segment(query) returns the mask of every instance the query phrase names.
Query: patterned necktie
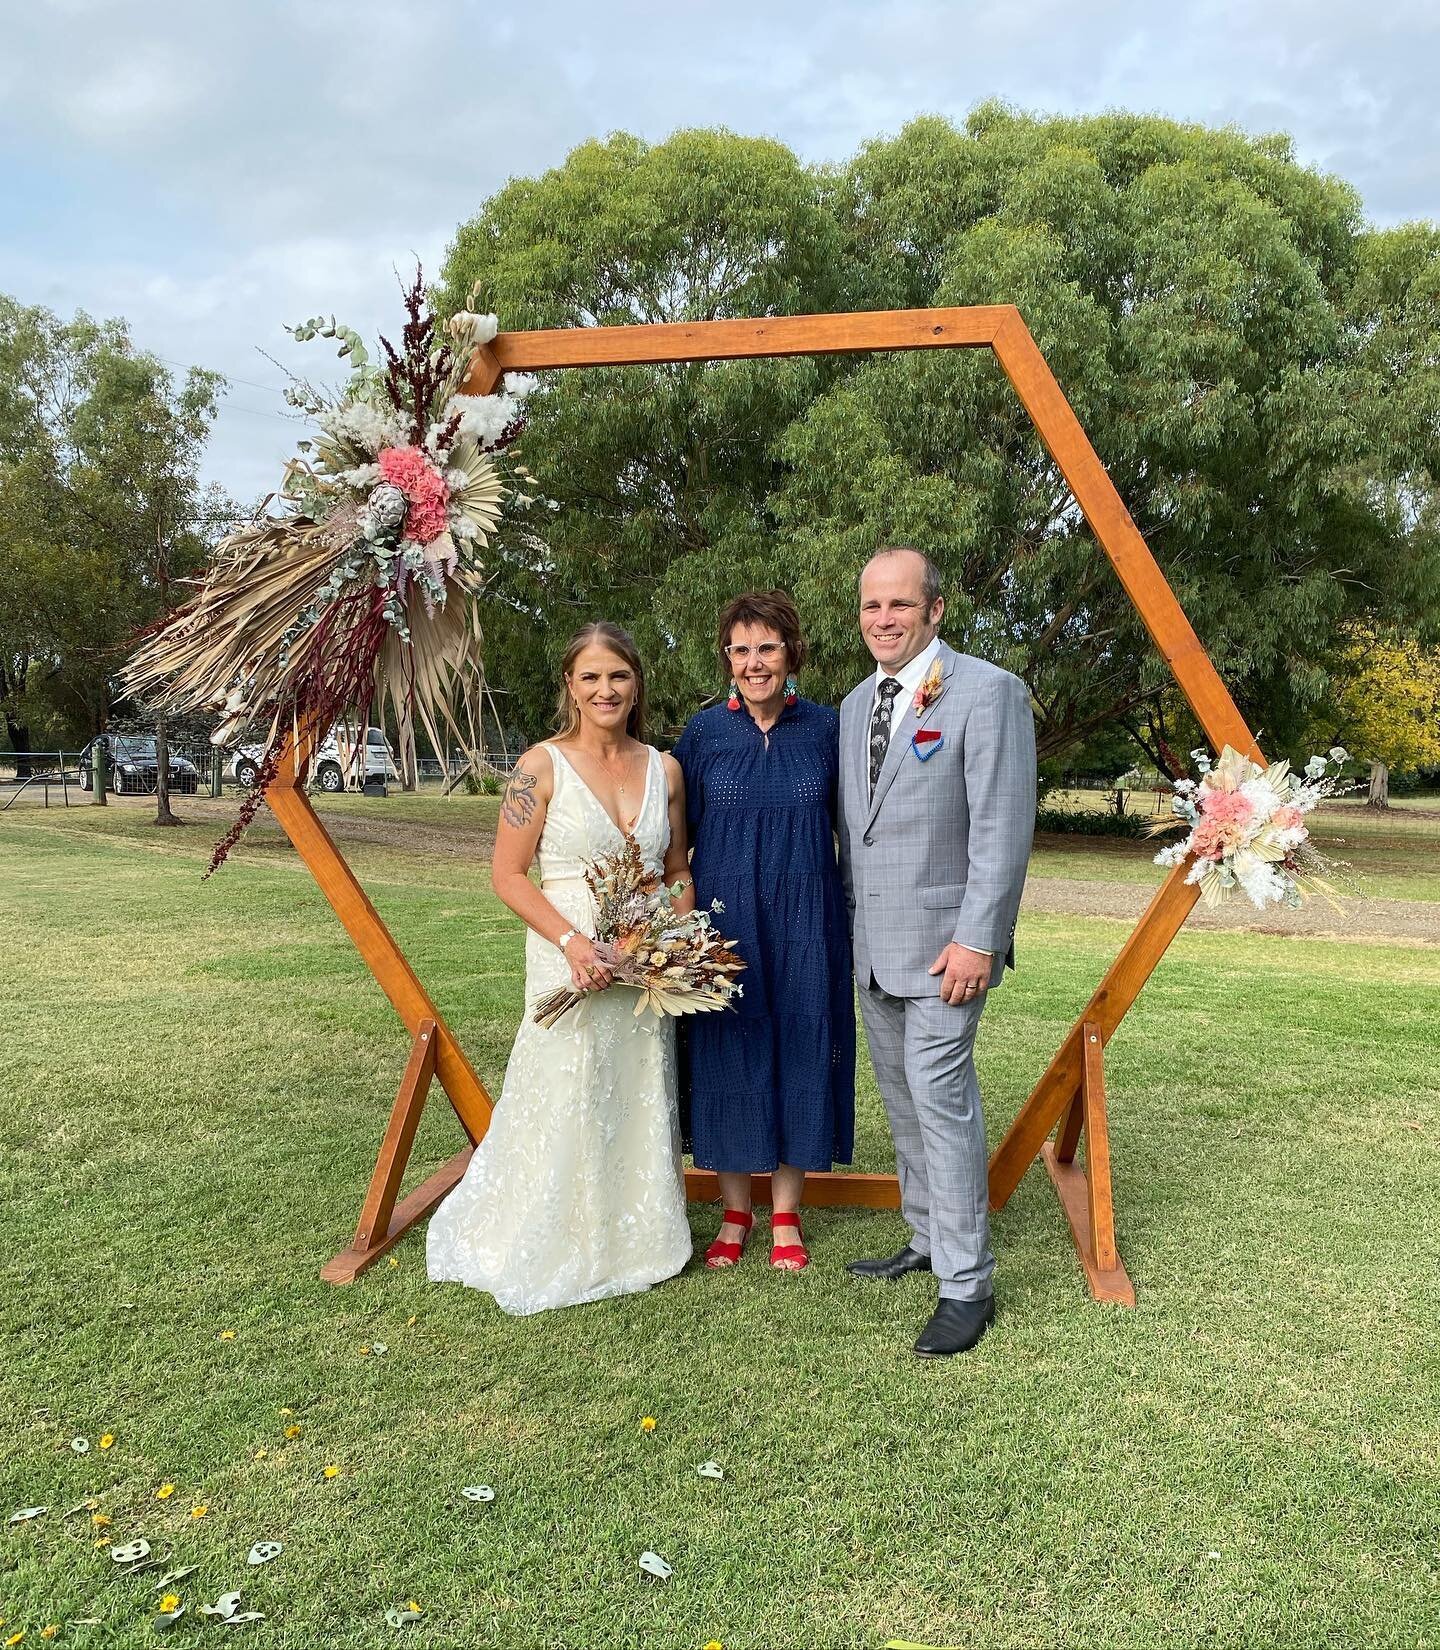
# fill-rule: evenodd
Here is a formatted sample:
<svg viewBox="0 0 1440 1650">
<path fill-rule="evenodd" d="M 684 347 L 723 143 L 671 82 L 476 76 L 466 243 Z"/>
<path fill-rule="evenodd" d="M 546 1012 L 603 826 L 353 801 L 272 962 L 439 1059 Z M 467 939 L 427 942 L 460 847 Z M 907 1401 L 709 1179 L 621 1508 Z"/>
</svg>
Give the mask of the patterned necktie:
<svg viewBox="0 0 1440 1650">
<path fill-rule="evenodd" d="M 890 744 L 894 700 L 902 685 L 896 677 L 886 677 L 880 684 L 877 699 L 872 716 L 869 744 L 870 750 L 869 778 L 870 792 L 872 796 Z"/>
</svg>

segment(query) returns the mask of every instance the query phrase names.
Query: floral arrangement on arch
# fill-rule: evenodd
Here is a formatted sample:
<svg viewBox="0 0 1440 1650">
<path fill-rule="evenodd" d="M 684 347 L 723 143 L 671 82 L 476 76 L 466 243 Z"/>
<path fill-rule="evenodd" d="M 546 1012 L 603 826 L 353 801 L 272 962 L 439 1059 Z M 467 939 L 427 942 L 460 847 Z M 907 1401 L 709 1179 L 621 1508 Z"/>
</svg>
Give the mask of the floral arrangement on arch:
<svg viewBox="0 0 1440 1650">
<path fill-rule="evenodd" d="M 497 318 L 462 309 L 440 329 L 427 307 L 419 269 L 404 298 L 407 316 L 399 350 L 382 337 L 383 362 L 374 364 L 359 335 L 334 320 L 314 319 L 288 329 L 296 339 L 338 338 L 352 374 L 335 397 L 306 384 L 286 391 L 291 404 L 314 419 L 319 430 L 286 465 L 277 514 L 266 513 L 220 542 L 192 600 L 146 635 L 123 673 L 130 692 L 177 712 L 219 712 L 212 742 L 225 745 L 250 723 L 268 724 L 256 785 L 210 863 L 213 872 L 249 825 L 288 748 L 301 760 L 306 739 L 323 735 L 351 710 L 383 706 L 385 697 L 417 715 L 437 750 L 443 749 L 442 726 L 472 755 L 474 730 L 460 727 L 455 706 L 480 679 L 482 554 L 507 512 L 534 502 L 518 485 L 529 477 L 506 457 L 524 426 L 523 408 L 534 378 L 511 374 L 497 393 L 479 397 L 462 393 L 473 353 L 496 335 Z"/>
<path fill-rule="evenodd" d="M 1265 768 L 1227 745 L 1214 765 L 1203 748 L 1190 752 L 1202 777 L 1174 781 L 1173 819 L 1161 822 L 1154 831 L 1186 829 L 1185 839 L 1159 851 L 1154 862 L 1174 868 L 1193 855 L 1194 862 L 1184 881 L 1198 886 L 1203 900 L 1213 908 L 1239 888 L 1259 910 L 1273 904 L 1299 905 L 1309 891 L 1333 899 L 1335 890 L 1323 874 L 1331 864 L 1312 845 L 1304 818 L 1324 799 L 1346 789 L 1339 775 L 1349 753 L 1337 746 L 1307 762 L 1303 778 L 1284 760 Z"/>
</svg>

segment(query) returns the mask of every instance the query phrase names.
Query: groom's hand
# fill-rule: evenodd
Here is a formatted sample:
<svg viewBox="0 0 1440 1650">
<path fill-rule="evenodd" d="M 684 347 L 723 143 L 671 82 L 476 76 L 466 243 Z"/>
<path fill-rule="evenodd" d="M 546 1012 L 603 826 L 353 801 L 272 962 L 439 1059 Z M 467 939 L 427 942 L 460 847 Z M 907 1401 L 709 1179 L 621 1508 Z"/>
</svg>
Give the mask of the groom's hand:
<svg viewBox="0 0 1440 1650">
<path fill-rule="evenodd" d="M 944 948 L 929 970 L 930 975 L 944 974 L 940 989 L 941 999 L 948 1004 L 957 1005 L 970 1002 L 989 987 L 993 958 L 987 953 L 975 951 L 953 942 Z"/>
</svg>

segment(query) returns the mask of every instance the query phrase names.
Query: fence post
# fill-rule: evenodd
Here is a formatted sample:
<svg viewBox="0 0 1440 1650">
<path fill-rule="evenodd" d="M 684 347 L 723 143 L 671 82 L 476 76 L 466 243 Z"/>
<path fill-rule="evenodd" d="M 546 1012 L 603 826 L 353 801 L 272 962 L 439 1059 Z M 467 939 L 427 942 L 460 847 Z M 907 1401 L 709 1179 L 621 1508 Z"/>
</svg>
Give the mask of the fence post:
<svg viewBox="0 0 1440 1650">
<path fill-rule="evenodd" d="M 211 758 L 210 793 L 212 798 L 221 798 L 223 790 L 223 774 L 222 753 L 218 747 L 211 747 Z"/>
<path fill-rule="evenodd" d="M 92 781 L 94 805 L 106 806 L 106 793 L 108 753 L 103 743 L 98 739 L 92 743 Z"/>
</svg>

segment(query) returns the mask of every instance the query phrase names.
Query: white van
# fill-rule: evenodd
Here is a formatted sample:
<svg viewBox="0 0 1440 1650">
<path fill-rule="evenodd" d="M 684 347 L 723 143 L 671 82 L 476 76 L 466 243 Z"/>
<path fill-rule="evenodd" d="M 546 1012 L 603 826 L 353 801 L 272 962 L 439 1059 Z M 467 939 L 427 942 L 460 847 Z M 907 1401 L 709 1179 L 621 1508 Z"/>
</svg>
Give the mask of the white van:
<svg viewBox="0 0 1440 1650">
<path fill-rule="evenodd" d="M 362 764 L 358 730 L 337 724 L 316 752 L 310 766 L 309 783 L 323 792 L 336 793 L 346 789 L 359 790 L 364 779 L 377 778 L 399 782 L 401 775 L 383 729 L 372 726 L 367 730 Z M 251 787 L 258 781 L 260 759 L 265 748 L 261 745 L 248 745 L 235 750 L 228 766 L 229 776 L 242 786 Z"/>
</svg>

